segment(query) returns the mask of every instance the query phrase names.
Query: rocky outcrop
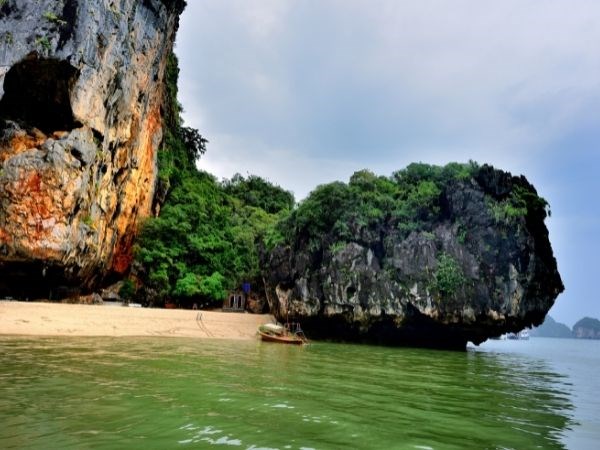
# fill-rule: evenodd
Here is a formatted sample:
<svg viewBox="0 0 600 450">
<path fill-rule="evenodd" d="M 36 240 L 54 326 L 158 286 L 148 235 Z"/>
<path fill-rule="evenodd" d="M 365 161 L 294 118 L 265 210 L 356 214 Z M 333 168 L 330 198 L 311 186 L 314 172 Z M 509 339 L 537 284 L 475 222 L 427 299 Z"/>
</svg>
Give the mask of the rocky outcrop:
<svg viewBox="0 0 600 450">
<path fill-rule="evenodd" d="M 367 184 L 358 199 L 346 201 L 348 205 L 359 204 L 354 211 L 336 210 L 336 201 L 317 204 L 303 222 L 299 211 L 287 229 L 291 235 L 286 245 L 279 245 L 265 257 L 267 296 L 271 310 L 280 320 L 299 320 L 310 337 L 438 347 L 463 348 L 468 340 L 478 344 L 490 337 L 540 324 L 563 287 L 544 223 L 546 205 L 526 179 L 484 166 L 471 171 L 471 176 L 458 176 L 436 181 L 438 187 L 428 180 L 414 190 L 411 185 L 388 196 L 387 210 L 380 214 L 369 199 L 394 191 L 391 182 Z M 428 192 L 432 193 L 427 208 L 417 209 L 412 218 L 426 217 L 415 226 L 406 226 L 399 204 L 412 195 L 416 199 Z M 323 218 L 328 225 L 316 239 L 307 237 L 307 230 Z M 354 198 L 339 186 L 334 187 L 340 192 L 339 199 Z M 350 219 L 342 223 L 334 218 L 344 213 Z M 314 193 L 304 203 L 316 202 Z M 357 219 L 358 211 L 368 211 Z"/>
<path fill-rule="evenodd" d="M 173 43 L 179 16 L 185 4 L 183 0 L 88 0 L 38 0 L 34 1 L 6 0 L 0 6 L 0 249 L 0 292 L 21 296 L 48 296 L 54 286 L 93 286 L 108 275 L 125 271 L 130 264 L 132 240 L 140 220 L 150 215 L 157 171 L 157 150 L 162 138 L 162 114 L 165 68 Z"/>
<path fill-rule="evenodd" d="M 573 337 L 583 339 L 600 339 L 600 321 L 597 319 L 586 317 L 577 322 L 573 327 Z"/>
</svg>

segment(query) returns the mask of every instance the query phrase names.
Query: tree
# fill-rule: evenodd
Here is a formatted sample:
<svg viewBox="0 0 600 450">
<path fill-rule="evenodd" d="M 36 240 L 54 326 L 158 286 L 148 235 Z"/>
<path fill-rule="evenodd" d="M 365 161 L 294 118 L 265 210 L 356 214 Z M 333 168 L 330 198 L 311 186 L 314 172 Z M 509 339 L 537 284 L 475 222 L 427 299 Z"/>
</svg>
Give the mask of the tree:
<svg viewBox="0 0 600 450">
<path fill-rule="evenodd" d="M 245 179 L 241 174 L 237 173 L 229 180 L 224 180 L 222 183 L 223 188 L 226 193 L 237 198 L 242 201 L 245 205 L 260 208 L 270 214 L 276 214 L 284 210 L 289 211 L 293 208 L 295 203 L 293 194 L 270 182 L 256 175 L 250 175 Z"/>
<path fill-rule="evenodd" d="M 206 145 L 209 141 L 202 136 L 197 129 L 189 127 L 181 127 L 180 130 L 181 138 L 185 147 L 187 150 L 190 161 L 195 161 L 201 157 L 206 151 Z"/>
</svg>

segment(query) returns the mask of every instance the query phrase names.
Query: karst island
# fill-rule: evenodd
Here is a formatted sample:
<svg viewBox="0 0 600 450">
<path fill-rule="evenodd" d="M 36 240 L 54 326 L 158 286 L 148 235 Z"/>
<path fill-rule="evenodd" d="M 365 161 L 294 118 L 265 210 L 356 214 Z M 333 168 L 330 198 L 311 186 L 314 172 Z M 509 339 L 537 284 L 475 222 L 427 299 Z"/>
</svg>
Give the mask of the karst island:
<svg viewBox="0 0 600 450">
<path fill-rule="evenodd" d="M 563 287 L 545 223 L 551 208 L 524 175 L 508 173 L 483 161 L 452 162 L 439 166 L 417 162 L 379 175 L 366 168 L 345 179 L 316 186 L 306 198 L 296 200 L 287 189 L 255 175 L 236 175 L 225 181 L 197 168 L 196 163 L 210 148 L 211 137 L 183 123 L 178 88 L 178 61 L 173 48 L 184 0 L 63 1 L 7 1 L 0 1 L 0 297 L 16 300 L 80 303 L 129 302 L 152 308 L 190 310 L 193 328 L 206 310 L 234 309 L 245 315 L 269 314 L 281 322 L 300 322 L 310 339 L 463 349 L 468 341 L 474 343 L 541 324 Z M 223 319 L 231 334 L 246 326 L 235 319 Z M 256 316 L 250 330 L 271 316 Z"/>
</svg>

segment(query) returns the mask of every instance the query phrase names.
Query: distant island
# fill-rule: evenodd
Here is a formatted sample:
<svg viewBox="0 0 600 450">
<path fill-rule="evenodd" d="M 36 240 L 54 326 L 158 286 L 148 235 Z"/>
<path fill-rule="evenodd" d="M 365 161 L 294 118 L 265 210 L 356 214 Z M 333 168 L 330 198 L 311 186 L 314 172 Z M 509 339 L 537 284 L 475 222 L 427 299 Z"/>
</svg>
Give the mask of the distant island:
<svg viewBox="0 0 600 450">
<path fill-rule="evenodd" d="M 562 323 L 555 321 L 549 314 L 541 326 L 531 329 L 530 335 L 534 337 L 543 337 L 566 338 L 572 338 L 573 336 L 571 329 L 566 325 Z"/>
<path fill-rule="evenodd" d="M 566 324 L 555 321 L 549 314 L 542 325 L 536 328 L 532 329 L 530 335 L 534 337 L 574 338 L 585 339 L 600 339 L 600 320 L 593 318 L 585 317 L 578 321 L 571 330 Z"/>
<path fill-rule="evenodd" d="M 577 322 L 573 327 L 573 337 L 577 338 L 588 339 L 600 339 L 600 320 L 593 318 L 585 317 Z"/>
</svg>

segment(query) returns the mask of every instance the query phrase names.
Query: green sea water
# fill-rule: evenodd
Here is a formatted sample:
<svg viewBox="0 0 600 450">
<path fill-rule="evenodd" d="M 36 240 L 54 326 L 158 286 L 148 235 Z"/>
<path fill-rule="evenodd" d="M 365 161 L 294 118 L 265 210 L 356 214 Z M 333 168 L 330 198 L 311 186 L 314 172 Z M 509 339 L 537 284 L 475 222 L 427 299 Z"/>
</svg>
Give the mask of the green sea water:
<svg viewBox="0 0 600 450">
<path fill-rule="evenodd" d="M 457 352 L 320 343 L 301 348 L 269 343 L 153 338 L 44 338 L 0 337 L 0 449 L 114 449 L 121 448 L 168 449 L 220 448 L 259 449 L 596 449 L 600 448 L 600 409 L 598 373 L 600 366 L 600 342 L 538 338 L 527 341 L 491 341 L 478 348 Z"/>
</svg>

